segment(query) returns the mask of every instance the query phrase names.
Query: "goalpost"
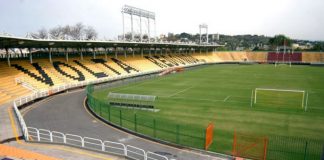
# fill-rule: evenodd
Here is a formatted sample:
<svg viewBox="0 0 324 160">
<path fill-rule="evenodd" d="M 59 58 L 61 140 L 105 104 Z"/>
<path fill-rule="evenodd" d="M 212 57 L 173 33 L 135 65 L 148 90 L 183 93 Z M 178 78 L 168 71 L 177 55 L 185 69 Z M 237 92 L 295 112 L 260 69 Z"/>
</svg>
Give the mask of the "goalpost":
<svg viewBox="0 0 324 160">
<path fill-rule="evenodd" d="M 276 68 L 279 64 L 288 64 L 290 68 L 291 66 L 292 68 L 291 57 L 294 52 L 292 48 L 285 45 L 283 46 L 278 46 L 276 50 L 276 59 L 274 63 Z M 279 54 L 282 54 L 282 60 L 280 57 L 279 59 Z M 288 59 L 285 59 L 285 57 L 288 53 Z"/>
<path fill-rule="evenodd" d="M 293 90 L 281 89 L 261 88 L 254 88 L 256 89 L 252 90 L 251 101 L 251 108 L 255 104 L 262 100 L 266 102 L 265 103 L 269 102 L 270 103 L 273 101 L 279 101 L 278 103 L 285 105 L 283 101 L 287 100 L 293 100 L 295 104 L 299 106 L 305 111 L 307 111 L 308 99 L 308 92 L 307 92 L 304 90 Z M 291 96 L 286 98 L 280 96 L 290 95 Z M 281 97 L 276 99 L 276 95 L 278 98 L 278 96 Z M 263 96 L 262 98 L 259 96 Z M 299 100 L 297 99 L 300 98 Z"/>
</svg>

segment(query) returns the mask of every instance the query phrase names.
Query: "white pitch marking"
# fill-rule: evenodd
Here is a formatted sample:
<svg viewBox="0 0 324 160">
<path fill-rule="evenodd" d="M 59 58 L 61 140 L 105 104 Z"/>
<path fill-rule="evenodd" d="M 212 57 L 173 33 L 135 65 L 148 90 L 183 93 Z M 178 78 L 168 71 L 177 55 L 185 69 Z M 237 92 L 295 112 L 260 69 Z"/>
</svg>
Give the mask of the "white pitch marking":
<svg viewBox="0 0 324 160">
<path fill-rule="evenodd" d="M 232 96 L 228 96 L 223 100 L 225 102 Z"/>
<path fill-rule="evenodd" d="M 175 93 L 168 96 L 169 97 L 171 97 L 183 92 L 184 92 L 194 87 L 195 86 L 190 86 L 192 87 L 189 87 L 185 89 L 179 91 Z"/>
</svg>

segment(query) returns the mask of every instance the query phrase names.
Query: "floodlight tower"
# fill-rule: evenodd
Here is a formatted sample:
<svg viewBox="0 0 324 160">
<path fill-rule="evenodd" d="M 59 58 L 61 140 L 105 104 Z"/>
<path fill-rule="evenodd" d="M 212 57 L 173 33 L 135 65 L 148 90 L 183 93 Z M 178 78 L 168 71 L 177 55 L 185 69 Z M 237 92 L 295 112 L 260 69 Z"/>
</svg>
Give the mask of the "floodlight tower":
<svg viewBox="0 0 324 160">
<path fill-rule="evenodd" d="M 208 25 L 204 23 L 202 24 L 200 24 L 199 27 L 200 38 L 200 42 L 198 43 L 202 44 L 202 37 L 201 33 L 202 29 L 205 29 L 206 33 L 206 42 L 208 45 Z"/>
<path fill-rule="evenodd" d="M 140 19 L 140 41 L 142 42 L 143 37 L 142 34 L 142 18 L 147 18 L 147 19 L 148 25 L 147 23 L 148 31 L 148 39 L 150 43 L 150 31 L 151 33 L 150 24 L 150 20 L 153 20 L 154 22 L 154 26 L 155 36 L 156 38 L 156 26 L 155 17 L 155 13 L 150 11 L 145 10 L 134 7 L 127 5 L 123 5 L 121 13 L 122 11 L 123 29 L 123 39 L 125 42 L 125 27 L 124 14 L 127 14 L 131 16 L 131 38 L 132 42 L 134 39 L 134 35 L 133 16 L 138 16 Z"/>
</svg>

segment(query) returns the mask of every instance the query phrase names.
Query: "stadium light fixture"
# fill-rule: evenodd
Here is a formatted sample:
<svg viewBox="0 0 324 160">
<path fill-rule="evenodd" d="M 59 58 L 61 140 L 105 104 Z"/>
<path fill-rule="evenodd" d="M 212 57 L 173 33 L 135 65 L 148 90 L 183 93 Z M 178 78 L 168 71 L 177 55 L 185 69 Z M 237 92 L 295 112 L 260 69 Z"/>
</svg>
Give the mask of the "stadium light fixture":
<svg viewBox="0 0 324 160">
<path fill-rule="evenodd" d="M 202 24 L 200 24 L 199 27 L 200 39 L 199 43 L 202 44 L 202 39 L 201 30 L 204 29 L 206 30 L 206 42 L 208 45 L 208 25 L 204 23 Z"/>
<path fill-rule="evenodd" d="M 155 13 L 153 12 L 142 9 L 135 7 L 127 5 L 125 5 L 122 7 L 121 14 L 122 12 L 123 30 L 123 41 L 125 41 L 125 29 L 124 14 L 127 14 L 131 16 L 131 39 L 133 42 L 134 38 L 134 33 L 133 20 L 133 16 L 138 16 L 140 19 L 140 41 L 142 42 L 143 37 L 142 32 L 142 18 L 146 18 L 147 20 L 148 38 L 149 43 L 150 41 L 150 19 L 154 21 L 154 25 L 155 37 L 156 39 L 156 28 Z"/>
</svg>

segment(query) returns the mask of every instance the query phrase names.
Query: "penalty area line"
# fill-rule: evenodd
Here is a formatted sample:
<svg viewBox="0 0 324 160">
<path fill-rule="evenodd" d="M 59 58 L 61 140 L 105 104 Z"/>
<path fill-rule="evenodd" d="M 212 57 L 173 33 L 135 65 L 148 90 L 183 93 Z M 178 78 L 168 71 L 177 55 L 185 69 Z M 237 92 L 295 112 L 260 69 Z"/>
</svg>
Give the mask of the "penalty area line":
<svg viewBox="0 0 324 160">
<path fill-rule="evenodd" d="M 195 86 L 190 86 L 192 87 L 189 87 L 185 89 L 179 91 L 168 96 L 168 97 L 172 97 L 176 95 L 184 92 L 194 87 Z"/>
</svg>

